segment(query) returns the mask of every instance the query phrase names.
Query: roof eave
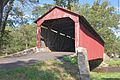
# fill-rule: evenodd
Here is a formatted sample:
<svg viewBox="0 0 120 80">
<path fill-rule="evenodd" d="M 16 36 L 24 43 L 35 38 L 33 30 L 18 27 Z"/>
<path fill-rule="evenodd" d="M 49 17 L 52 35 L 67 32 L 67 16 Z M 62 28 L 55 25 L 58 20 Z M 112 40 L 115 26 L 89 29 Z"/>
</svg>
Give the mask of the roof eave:
<svg viewBox="0 0 120 80">
<path fill-rule="evenodd" d="M 56 8 L 57 8 L 64 11 L 77 16 L 81 16 L 79 14 L 71 12 L 70 10 L 64 9 L 62 7 L 56 6 L 54 7 L 47 12 L 39 18 L 38 19 L 34 21 L 34 23 L 38 23 L 36 22 L 38 21 L 50 12 Z"/>
</svg>

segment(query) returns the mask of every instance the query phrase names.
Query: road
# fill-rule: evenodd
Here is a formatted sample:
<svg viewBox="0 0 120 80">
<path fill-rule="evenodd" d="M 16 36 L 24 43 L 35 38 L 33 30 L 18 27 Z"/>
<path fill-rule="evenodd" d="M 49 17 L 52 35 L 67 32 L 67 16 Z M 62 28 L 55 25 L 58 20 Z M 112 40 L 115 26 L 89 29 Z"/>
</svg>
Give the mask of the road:
<svg viewBox="0 0 120 80">
<path fill-rule="evenodd" d="M 14 57 L 2 58 L 0 60 L 0 69 L 5 69 L 3 68 L 7 69 L 10 68 L 14 68 L 20 66 L 30 65 L 39 61 L 44 61 L 52 59 L 58 59 L 66 55 L 71 55 L 75 53 L 71 52 L 53 52 L 47 53 L 43 52 L 45 53 L 38 53 L 30 54 L 18 57 Z"/>
</svg>

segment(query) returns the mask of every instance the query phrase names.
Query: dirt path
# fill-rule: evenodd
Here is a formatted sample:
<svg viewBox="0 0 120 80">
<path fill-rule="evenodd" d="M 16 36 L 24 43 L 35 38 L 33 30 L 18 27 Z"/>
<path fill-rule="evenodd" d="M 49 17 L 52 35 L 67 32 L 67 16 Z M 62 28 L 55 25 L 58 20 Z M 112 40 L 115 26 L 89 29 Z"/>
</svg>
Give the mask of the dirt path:
<svg viewBox="0 0 120 80">
<path fill-rule="evenodd" d="M 15 67 L 29 65 L 35 63 L 39 61 L 43 61 L 51 59 L 58 59 L 63 56 L 66 55 L 71 55 L 75 53 L 69 52 L 52 52 L 50 53 L 37 53 L 25 55 L 20 57 L 16 57 L 2 58 L 0 60 L 0 68 L 2 69 L 6 68 L 4 69 L 9 68 L 14 68 Z"/>
</svg>

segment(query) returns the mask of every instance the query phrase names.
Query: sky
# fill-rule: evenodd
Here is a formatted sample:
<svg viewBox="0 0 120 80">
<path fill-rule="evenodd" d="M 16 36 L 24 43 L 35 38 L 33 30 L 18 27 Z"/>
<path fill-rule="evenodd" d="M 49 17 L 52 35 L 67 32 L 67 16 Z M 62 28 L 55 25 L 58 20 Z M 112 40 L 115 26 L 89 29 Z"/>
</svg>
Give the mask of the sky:
<svg viewBox="0 0 120 80">
<path fill-rule="evenodd" d="M 95 1 L 97 0 L 79 0 L 79 2 L 83 4 L 86 3 L 90 3 L 91 4 Z M 50 3 L 48 4 L 55 2 L 52 0 L 39 0 L 41 4 L 48 3 Z M 118 5 L 118 0 L 102 0 L 105 1 L 110 1 L 112 5 L 116 6 L 117 3 Z"/>
<path fill-rule="evenodd" d="M 79 0 L 79 2 L 83 4 L 88 3 L 92 4 L 94 1 L 97 1 L 95 0 Z M 119 5 L 118 4 L 118 0 L 107 0 L 105 1 L 110 1 L 111 5 L 115 6 Z M 53 3 L 55 1 L 51 0 L 40 0 L 42 4 L 43 3 Z M 102 0 L 104 1 L 106 0 Z M 118 5 L 116 5 L 116 4 L 117 4 Z"/>
<path fill-rule="evenodd" d="M 110 3 L 110 6 L 114 6 L 118 11 L 118 1 L 120 5 L 120 0 L 106 0 L 107 1 L 111 2 Z M 92 5 L 94 1 L 95 1 L 97 0 L 80 0 L 78 1 L 82 4 L 89 3 L 91 5 Z M 48 3 L 51 4 L 55 2 L 52 0 L 39 0 L 40 4 Z M 105 1 L 105 0 L 102 0 L 104 1 Z M 120 7 L 119 6 L 119 8 L 120 8 Z M 119 11 L 119 13 L 120 13 L 120 12 Z"/>
</svg>

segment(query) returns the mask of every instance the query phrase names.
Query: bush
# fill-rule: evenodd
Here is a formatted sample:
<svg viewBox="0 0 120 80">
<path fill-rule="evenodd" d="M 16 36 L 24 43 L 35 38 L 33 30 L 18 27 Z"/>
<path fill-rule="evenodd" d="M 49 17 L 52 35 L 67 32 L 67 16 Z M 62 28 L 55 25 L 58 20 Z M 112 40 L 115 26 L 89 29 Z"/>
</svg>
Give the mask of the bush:
<svg viewBox="0 0 120 80">
<path fill-rule="evenodd" d="M 77 64 L 77 56 L 72 57 L 70 56 L 65 56 L 64 55 L 63 60 L 71 63 L 72 64 Z"/>
</svg>

